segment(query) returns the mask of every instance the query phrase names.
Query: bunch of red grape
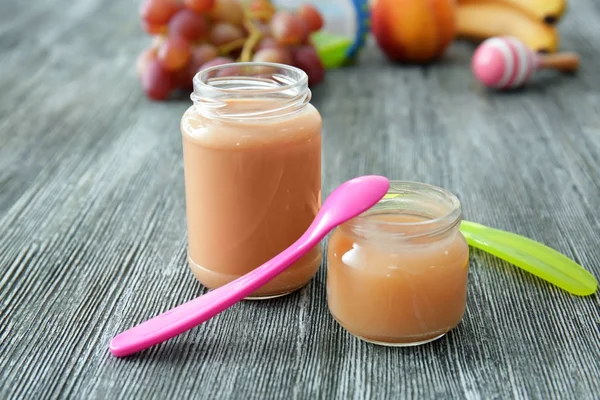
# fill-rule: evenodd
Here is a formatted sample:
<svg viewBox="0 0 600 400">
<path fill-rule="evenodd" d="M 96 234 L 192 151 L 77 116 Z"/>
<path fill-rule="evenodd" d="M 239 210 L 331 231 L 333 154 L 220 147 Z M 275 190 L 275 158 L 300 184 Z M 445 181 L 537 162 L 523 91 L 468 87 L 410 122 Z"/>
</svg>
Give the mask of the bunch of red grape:
<svg viewBox="0 0 600 400">
<path fill-rule="evenodd" d="M 192 79 L 198 70 L 208 67 L 238 61 L 254 61 L 283 63 L 301 68 L 308 74 L 310 86 L 322 81 L 325 71 L 317 53 L 310 41 L 310 34 L 320 30 L 323 25 L 322 17 L 316 8 L 309 4 L 304 4 L 293 12 L 278 10 L 267 0 L 171 0 L 144 0 L 141 9 L 143 28 L 153 37 L 152 46 L 140 54 L 137 64 L 138 75 L 146 95 L 153 100 L 164 100 L 175 90 L 192 90 Z"/>
</svg>

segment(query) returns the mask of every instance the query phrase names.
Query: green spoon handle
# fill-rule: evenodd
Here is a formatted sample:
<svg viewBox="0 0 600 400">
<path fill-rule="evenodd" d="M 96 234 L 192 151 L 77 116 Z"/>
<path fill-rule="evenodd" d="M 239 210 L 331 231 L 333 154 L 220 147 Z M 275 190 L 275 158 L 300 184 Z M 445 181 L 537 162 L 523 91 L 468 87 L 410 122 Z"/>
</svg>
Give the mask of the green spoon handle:
<svg viewBox="0 0 600 400">
<path fill-rule="evenodd" d="M 584 296 L 590 295 L 596 292 L 598 285 L 597 279 L 581 266 L 569 258 L 548 246 L 516 234 L 492 228 L 476 223 L 462 220 L 460 229 L 470 246 L 480 249 L 502 259 L 539 277 L 575 295 Z"/>
</svg>

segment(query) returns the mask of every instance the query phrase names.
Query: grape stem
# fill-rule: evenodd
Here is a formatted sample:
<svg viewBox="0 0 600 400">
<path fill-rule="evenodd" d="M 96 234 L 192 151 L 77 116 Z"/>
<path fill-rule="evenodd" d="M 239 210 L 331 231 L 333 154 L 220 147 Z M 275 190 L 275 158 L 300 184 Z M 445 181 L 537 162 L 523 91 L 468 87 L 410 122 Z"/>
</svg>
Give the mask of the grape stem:
<svg viewBox="0 0 600 400">
<path fill-rule="evenodd" d="M 242 38 L 233 41 L 222 46 L 218 47 L 218 50 L 221 55 L 227 55 L 234 50 L 236 50 L 244 46 L 246 39 Z"/>
<path fill-rule="evenodd" d="M 252 24 L 248 24 L 248 29 L 251 33 L 248 39 L 244 44 L 240 57 L 240 62 L 246 62 L 251 60 L 252 52 L 255 47 L 262 38 L 262 33 Z"/>
<path fill-rule="evenodd" d="M 259 30 L 253 20 L 254 16 L 252 12 L 249 11 L 247 6 L 244 11 L 245 17 L 244 25 L 250 34 L 244 45 L 240 56 L 239 61 L 244 62 L 250 61 L 252 56 L 252 52 L 263 36 L 262 32 Z"/>
<path fill-rule="evenodd" d="M 262 19 L 266 21 L 268 21 L 272 15 L 273 14 L 267 11 L 254 11 L 250 13 L 250 16 L 251 18 L 260 20 Z"/>
<path fill-rule="evenodd" d="M 238 61 L 245 62 L 251 61 L 253 51 L 263 37 L 263 34 L 259 28 L 255 25 L 254 19 L 259 19 L 263 18 L 268 19 L 271 15 L 267 12 L 256 11 L 252 12 L 249 9 L 247 4 L 244 11 L 245 17 L 244 25 L 250 34 L 247 39 L 238 39 L 219 47 L 218 50 L 221 55 L 227 55 L 234 50 L 242 48 L 242 50 Z"/>
</svg>

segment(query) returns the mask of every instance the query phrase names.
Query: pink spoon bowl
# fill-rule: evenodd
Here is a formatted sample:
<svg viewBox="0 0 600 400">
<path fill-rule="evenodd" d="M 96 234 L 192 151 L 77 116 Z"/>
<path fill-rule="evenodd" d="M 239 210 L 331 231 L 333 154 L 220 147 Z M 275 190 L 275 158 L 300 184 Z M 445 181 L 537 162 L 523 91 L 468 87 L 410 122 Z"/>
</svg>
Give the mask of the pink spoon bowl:
<svg viewBox="0 0 600 400">
<path fill-rule="evenodd" d="M 249 273 L 229 283 L 155 317 L 115 336 L 108 347 L 114 356 L 123 357 L 140 351 L 163 342 L 199 325 L 243 299 L 275 277 L 304 255 L 308 251 L 316 245 L 333 229 L 344 222 L 361 214 L 376 204 L 389 190 L 389 180 L 383 176 L 372 175 L 360 177 L 347 181 L 334 190 L 325 201 L 313 222 L 302 236 L 288 248 L 273 258 Z"/>
</svg>

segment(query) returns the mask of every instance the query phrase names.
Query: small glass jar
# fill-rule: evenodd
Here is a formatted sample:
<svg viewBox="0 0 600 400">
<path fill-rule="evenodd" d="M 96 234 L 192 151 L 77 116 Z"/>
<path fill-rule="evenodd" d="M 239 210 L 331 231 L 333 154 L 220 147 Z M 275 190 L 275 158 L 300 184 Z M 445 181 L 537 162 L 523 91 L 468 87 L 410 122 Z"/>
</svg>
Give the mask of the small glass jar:
<svg viewBox="0 0 600 400">
<path fill-rule="evenodd" d="M 387 195 L 368 211 L 336 228 L 329 239 L 327 251 L 327 296 L 329 310 L 338 323 L 350 333 L 368 342 L 392 346 L 406 346 L 423 344 L 440 338 L 459 324 L 465 311 L 467 288 L 469 248 L 459 229 L 461 218 L 460 202 L 451 192 L 423 183 L 392 181 Z"/>
<path fill-rule="evenodd" d="M 248 62 L 221 65 L 200 71 L 194 78 L 193 104 L 182 117 L 181 126 L 183 141 L 189 265 L 196 278 L 209 289 L 219 287 L 249 272 L 275 256 L 297 240 L 312 222 L 321 206 L 321 115 L 309 102 L 311 97 L 306 73 L 300 69 L 280 64 Z M 321 265 L 321 247 L 316 246 L 286 271 L 252 294 L 249 298 L 270 298 L 287 294 L 307 284 Z"/>
</svg>

